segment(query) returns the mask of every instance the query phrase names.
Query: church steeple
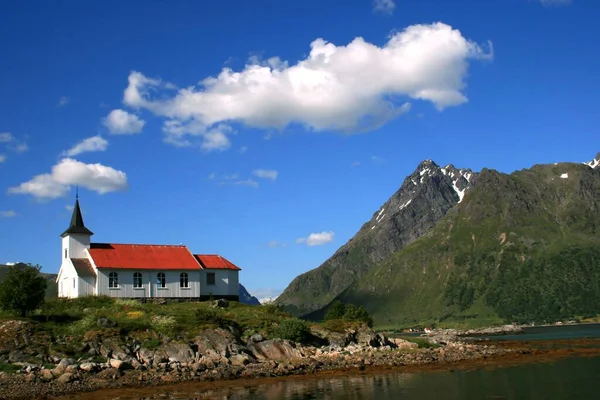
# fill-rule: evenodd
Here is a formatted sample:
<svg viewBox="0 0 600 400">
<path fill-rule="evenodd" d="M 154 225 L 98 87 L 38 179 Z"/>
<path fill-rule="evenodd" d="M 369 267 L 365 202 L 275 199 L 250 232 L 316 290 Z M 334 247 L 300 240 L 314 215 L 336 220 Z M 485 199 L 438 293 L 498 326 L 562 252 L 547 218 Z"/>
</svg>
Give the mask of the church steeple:
<svg viewBox="0 0 600 400">
<path fill-rule="evenodd" d="M 81 234 L 94 235 L 87 227 L 85 227 L 82 215 L 80 208 L 77 194 L 75 204 L 70 224 L 66 231 L 62 233 L 61 237 L 64 237 L 70 234 Z"/>
</svg>

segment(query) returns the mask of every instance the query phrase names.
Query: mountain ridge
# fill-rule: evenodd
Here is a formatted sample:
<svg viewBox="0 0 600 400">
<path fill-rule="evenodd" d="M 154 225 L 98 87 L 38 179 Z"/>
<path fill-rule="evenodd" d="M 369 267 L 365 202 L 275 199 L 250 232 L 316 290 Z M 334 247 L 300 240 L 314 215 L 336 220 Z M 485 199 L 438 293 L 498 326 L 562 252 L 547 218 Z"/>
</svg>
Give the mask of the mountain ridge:
<svg viewBox="0 0 600 400">
<path fill-rule="evenodd" d="M 600 152 L 592 161 L 584 163 L 570 163 L 542 164 L 508 174 L 485 168 L 479 174 L 466 169 L 459 170 L 449 165 L 441 168 L 430 160 L 422 161 L 415 171 L 405 178 L 400 188 L 361 228 L 358 233 L 321 266 L 297 277 L 278 299 L 279 303 L 300 315 L 313 314 L 335 299 L 361 304 L 374 313 L 379 324 L 407 323 L 422 317 L 438 319 L 441 315 L 417 313 L 409 319 L 390 317 L 389 312 L 381 313 L 386 307 L 381 294 L 377 301 L 362 301 L 361 298 L 373 297 L 373 290 L 389 290 L 397 296 L 407 298 L 403 293 L 394 292 L 384 281 L 373 281 L 376 270 L 390 282 L 393 276 L 388 270 L 384 275 L 381 265 L 390 263 L 392 258 L 400 264 L 414 248 L 417 241 L 428 241 L 427 237 L 435 237 L 422 252 L 428 252 L 442 258 L 449 255 L 448 248 L 435 253 L 438 244 L 435 240 L 443 242 L 438 226 L 443 224 L 449 237 L 463 234 L 452 231 L 452 224 L 442 220 L 456 218 L 457 212 L 467 222 L 484 221 L 482 226 L 477 225 L 476 231 L 485 235 L 502 225 L 522 224 L 524 228 L 519 240 L 544 240 L 544 246 L 558 241 L 537 232 L 543 228 L 551 229 L 557 236 L 561 233 L 570 237 L 584 237 L 586 242 L 595 231 L 585 230 L 586 235 L 579 235 L 577 225 L 596 224 L 593 214 L 582 215 L 591 208 L 595 210 L 594 196 L 600 197 L 600 188 L 596 185 L 600 171 Z M 387 217 L 401 224 L 395 231 L 411 231 L 413 240 L 397 241 L 391 247 L 387 241 L 398 238 L 383 236 L 384 241 L 370 241 L 363 237 L 366 228 L 376 232 L 385 222 L 389 206 L 396 206 L 401 214 L 417 208 L 416 218 L 404 220 L 395 213 Z M 352 282 L 339 290 L 329 291 L 329 297 L 317 292 L 311 294 L 322 302 L 314 302 L 308 307 L 295 306 L 303 298 L 302 287 L 310 287 L 311 281 L 325 278 L 321 284 L 312 284 L 313 288 L 331 287 L 331 277 L 343 270 L 359 271 L 350 275 Z M 436 305 L 432 309 L 456 314 L 456 309 L 445 307 L 448 275 L 442 285 L 435 281 Z M 357 259 L 339 256 L 352 253 L 380 254 L 368 263 L 358 258 L 359 266 L 348 265 L 348 261 L 356 263 Z M 509 229 L 505 234 L 504 242 L 510 243 L 511 233 Z M 481 299 L 480 307 L 494 313 Z M 420 230 L 410 224 L 415 221 L 420 222 Z M 421 255 L 413 259 L 421 261 L 428 258 Z M 447 261 L 445 268 L 450 268 L 454 264 Z M 329 260 L 340 258 L 337 265 Z M 485 248 L 493 253 L 502 250 Z M 453 221 L 459 227 L 464 221 Z M 415 307 L 426 307 L 417 301 Z M 477 238 L 470 238 L 467 234 L 467 239 L 474 242 Z M 429 206 L 429 214 L 422 211 Z M 421 284 L 417 278 L 412 284 Z M 578 205 L 573 209 L 569 202 Z M 500 242 L 501 232 L 496 234 Z M 566 209 L 564 216 L 559 210 Z M 480 184 L 485 188 L 478 191 Z M 365 289 L 371 284 L 371 291 Z M 470 198 L 476 195 L 475 201 Z"/>
</svg>

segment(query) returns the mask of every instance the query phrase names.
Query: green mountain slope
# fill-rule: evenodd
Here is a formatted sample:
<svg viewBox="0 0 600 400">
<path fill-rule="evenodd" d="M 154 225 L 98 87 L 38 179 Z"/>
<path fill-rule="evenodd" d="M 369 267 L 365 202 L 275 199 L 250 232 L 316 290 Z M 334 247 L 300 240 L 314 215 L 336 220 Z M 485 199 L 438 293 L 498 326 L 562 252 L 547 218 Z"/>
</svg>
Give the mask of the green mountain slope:
<svg viewBox="0 0 600 400">
<path fill-rule="evenodd" d="M 437 322 L 467 318 L 499 317 L 506 320 L 541 321 L 600 312 L 600 168 L 580 164 L 563 163 L 552 165 L 540 165 L 508 175 L 485 169 L 479 175 L 477 183 L 453 209 L 428 233 L 370 270 L 339 296 L 341 300 L 365 306 L 373 315 L 378 326 L 400 326 L 424 321 Z"/>
<path fill-rule="evenodd" d="M 462 195 L 477 179 L 477 175 L 466 169 L 457 169 L 451 165 L 441 168 L 429 159 L 420 164 L 414 172 L 406 178 L 398 191 L 375 212 L 354 237 L 319 267 L 297 277 L 275 301 L 280 304 L 288 311 L 297 315 L 306 315 L 320 310 L 359 279 L 369 270 L 431 230 L 441 218 L 460 201 Z"/>
</svg>

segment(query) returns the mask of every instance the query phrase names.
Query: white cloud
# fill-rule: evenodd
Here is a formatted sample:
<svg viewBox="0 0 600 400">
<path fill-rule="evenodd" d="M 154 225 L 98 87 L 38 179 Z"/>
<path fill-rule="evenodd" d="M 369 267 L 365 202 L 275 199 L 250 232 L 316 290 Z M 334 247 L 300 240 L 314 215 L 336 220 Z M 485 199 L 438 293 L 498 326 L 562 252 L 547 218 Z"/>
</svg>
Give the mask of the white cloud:
<svg viewBox="0 0 600 400">
<path fill-rule="evenodd" d="M 103 123 L 108 129 L 111 134 L 136 134 L 141 132 L 146 122 L 135 115 L 121 109 L 114 109 L 103 119 Z"/>
<path fill-rule="evenodd" d="M 65 205 L 65 209 L 68 211 L 73 211 L 74 207 L 73 205 Z"/>
<path fill-rule="evenodd" d="M 223 124 L 218 125 L 209 129 L 196 121 L 184 122 L 177 120 L 169 120 L 164 123 L 163 127 L 163 131 L 165 135 L 164 141 L 178 147 L 185 147 L 198 146 L 203 150 L 207 152 L 214 151 L 223 151 L 228 149 L 231 145 L 230 141 L 226 134 L 233 133 L 233 129 L 227 125 Z M 197 141 L 193 138 L 199 138 Z"/>
<path fill-rule="evenodd" d="M 82 141 L 63 153 L 64 155 L 69 156 L 73 156 L 86 152 L 105 151 L 108 145 L 108 141 L 103 138 L 99 135 L 87 138 Z"/>
<path fill-rule="evenodd" d="M 29 146 L 25 143 L 17 143 L 14 145 L 9 147 L 12 149 L 12 150 L 18 153 L 22 153 L 27 151 L 29 150 Z"/>
<path fill-rule="evenodd" d="M 62 107 L 68 104 L 70 101 L 69 97 L 65 96 L 61 96 L 59 99 L 58 104 L 57 102 L 57 107 Z"/>
<path fill-rule="evenodd" d="M 300 238 L 295 241 L 299 244 L 305 243 L 309 246 L 317 246 L 326 244 L 333 241 L 334 236 L 334 232 L 330 231 L 330 232 L 325 231 L 318 233 L 311 233 L 308 237 L 304 238 Z"/>
<path fill-rule="evenodd" d="M 253 170 L 253 175 L 259 178 L 264 179 L 276 180 L 278 176 L 278 171 L 274 170 L 260 169 L 255 169 L 257 170 Z"/>
<path fill-rule="evenodd" d="M 69 191 L 71 186 L 78 185 L 101 194 L 126 189 L 128 186 L 126 173 L 101 164 L 86 164 L 70 158 L 64 158 L 57 164 L 52 167 L 51 173 L 37 175 L 29 181 L 22 183 L 18 186 L 10 188 L 7 191 L 12 194 L 29 194 L 39 199 L 50 199 L 65 196 Z"/>
<path fill-rule="evenodd" d="M 242 146 L 241 148 L 240 146 L 239 152 L 243 154 L 244 153 L 248 150 L 248 147 L 246 146 Z"/>
<path fill-rule="evenodd" d="M 256 181 L 252 179 L 248 179 L 244 180 L 237 181 L 233 184 L 237 185 L 246 186 L 257 188 L 259 187 L 259 183 Z"/>
<path fill-rule="evenodd" d="M 279 242 L 275 240 L 272 240 L 267 243 L 267 245 L 268 247 L 273 248 L 283 247 L 287 247 L 287 244 L 285 243 Z"/>
<path fill-rule="evenodd" d="M 11 210 L 6 210 L 4 211 L 0 211 L 0 217 L 3 218 L 9 218 L 14 217 L 17 215 L 15 211 Z"/>
<path fill-rule="evenodd" d="M 14 262 L 6 262 L 6 264 L 4 265 L 11 266 L 16 265 L 16 263 Z"/>
<path fill-rule="evenodd" d="M 573 1 L 571 0 L 540 0 L 540 3 L 545 6 L 560 6 L 569 5 L 573 3 Z"/>
<path fill-rule="evenodd" d="M 395 4 L 394 0 L 374 0 L 373 3 L 373 9 L 375 12 L 379 12 L 384 14 L 391 15 L 393 14 L 395 8 Z"/>
<path fill-rule="evenodd" d="M 146 109 L 166 119 L 163 129 L 173 144 L 190 145 L 189 136 L 203 136 L 216 125 L 223 134 L 223 125 L 238 121 L 248 126 L 269 129 L 281 129 L 291 124 L 299 124 L 313 131 L 333 130 L 349 133 L 371 130 L 410 110 L 408 99 L 429 101 L 440 110 L 467 102 L 467 98 L 463 93 L 470 60 L 494 58 L 491 41 L 487 52 L 477 44 L 467 39 L 457 30 L 442 22 L 429 25 L 413 25 L 400 32 L 393 32 L 382 46 L 369 43 L 359 36 L 345 46 L 337 46 L 322 39 L 313 40 L 308 57 L 292 64 L 274 57 L 262 62 L 256 57 L 239 72 L 226 67 L 215 77 L 206 77 L 196 86 L 185 87 L 174 92 L 165 88 L 165 83 L 134 71 L 129 76 L 123 100 L 126 105 L 138 109 Z"/>
<path fill-rule="evenodd" d="M 12 134 L 8 132 L 4 132 L 0 133 L 0 143 L 7 143 L 11 142 L 14 138 Z"/>
<path fill-rule="evenodd" d="M 6 161 L 6 156 L 2 154 L 0 154 L 0 163 L 2 163 Z"/>
</svg>

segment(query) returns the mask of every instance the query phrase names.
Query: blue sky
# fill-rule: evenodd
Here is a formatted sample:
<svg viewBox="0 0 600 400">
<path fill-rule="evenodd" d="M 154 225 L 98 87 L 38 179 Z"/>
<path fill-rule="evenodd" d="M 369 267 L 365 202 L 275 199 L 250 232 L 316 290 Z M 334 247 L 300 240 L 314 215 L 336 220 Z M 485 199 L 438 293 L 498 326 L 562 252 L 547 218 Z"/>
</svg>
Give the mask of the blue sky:
<svg viewBox="0 0 600 400">
<path fill-rule="evenodd" d="M 274 1 L 212 2 L 178 1 L 19 1 L 0 3 L 0 110 L 0 200 L 0 262 L 23 261 L 42 264 L 44 271 L 56 272 L 60 264 L 60 234 L 67 226 L 78 182 L 85 221 L 98 242 L 185 244 L 196 253 L 220 253 L 243 268 L 240 281 L 259 296 L 284 288 L 296 275 L 318 266 L 357 231 L 423 159 L 478 170 L 487 166 L 507 173 L 537 163 L 590 160 L 600 150 L 597 93 L 600 83 L 600 56 L 597 51 L 599 2 L 591 0 L 496 0 Z"/>
</svg>

